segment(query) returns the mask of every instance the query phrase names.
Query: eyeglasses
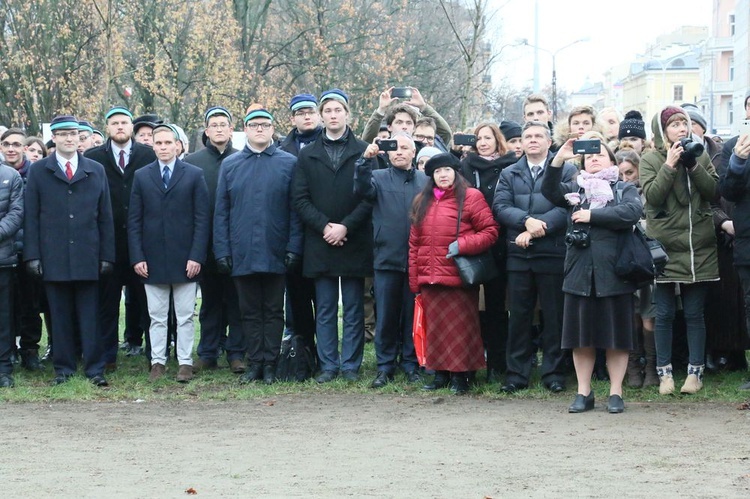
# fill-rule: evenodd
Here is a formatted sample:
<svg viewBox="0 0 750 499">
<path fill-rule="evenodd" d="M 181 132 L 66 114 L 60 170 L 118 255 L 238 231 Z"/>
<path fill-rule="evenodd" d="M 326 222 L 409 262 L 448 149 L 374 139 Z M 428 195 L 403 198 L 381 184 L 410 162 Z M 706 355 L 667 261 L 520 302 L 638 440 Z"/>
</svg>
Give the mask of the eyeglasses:
<svg viewBox="0 0 750 499">
<path fill-rule="evenodd" d="M 294 113 L 295 118 L 296 117 L 304 117 L 306 118 L 315 116 L 317 113 L 317 111 L 298 111 Z"/>
<path fill-rule="evenodd" d="M 5 148 L 9 148 L 20 149 L 23 147 L 23 143 L 15 142 L 12 143 L 5 141 L 0 144 L 0 145 Z"/>
<path fill-rule="evenodd" d="M 248 128 L 253 128 L 257 129 L 268 130 L 272 127 L 272 123 L 254 123 L 250 122 L 245 125 Z"/>
<path fill-rule="evenodd" d="M 418 141 L 425 142 L 434 142 L 435 138 L 435 136 L 415 135 L 414 134 L 414 138 Z"/>
<path fill-rule="evenodd" d="M 224 129 L 228 128 L 231 126 L 227 123 L 214 123 L 206 127 L 213 130 Z"/>
<path fill-rule="evenodd" d="M 69 132 L 55 132 L 53 135 L 57 137 L 64 138 L 78 138 L 79 134 L 79 132 L 75 131 L 71 131 Z"/>
</svg>

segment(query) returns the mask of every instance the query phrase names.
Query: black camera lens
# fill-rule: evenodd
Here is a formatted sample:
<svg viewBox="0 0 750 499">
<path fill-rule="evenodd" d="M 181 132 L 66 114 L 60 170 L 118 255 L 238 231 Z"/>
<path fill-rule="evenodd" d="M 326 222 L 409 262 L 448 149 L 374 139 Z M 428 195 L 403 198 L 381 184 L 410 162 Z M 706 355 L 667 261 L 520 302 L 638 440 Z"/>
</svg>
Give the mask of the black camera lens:
<svg viewBox="0 0 750 499">
<path fill-rule="evenodd" d="M 705 149 L 703 143 L 695 142 L 689 138 L 680 138 L 680 143 L 683 148 L 683 153 L 694 158 L 697 158 L 702 155 Z"/>
</svg>

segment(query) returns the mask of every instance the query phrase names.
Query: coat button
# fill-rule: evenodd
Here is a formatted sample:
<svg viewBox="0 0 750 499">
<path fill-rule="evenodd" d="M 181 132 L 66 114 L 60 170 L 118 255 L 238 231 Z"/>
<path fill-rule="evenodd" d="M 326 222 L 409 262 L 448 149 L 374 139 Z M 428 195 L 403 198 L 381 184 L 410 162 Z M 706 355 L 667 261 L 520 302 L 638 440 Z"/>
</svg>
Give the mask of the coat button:
<svg viewBox="0 0 750 499">
<path fill-rule="evenodd" d="M 69 189 L 68 194 L 72 194 L 73 193 L 71 189 L 70 191 Z"/>
<path fill-rule="evenodd" d="M 74 241 L 72 240 L 69 241 L 70 244 L 74 244 Z"/>
<path fill-rule="evenodd" d="M 74 216 L 75 215 L 71 214 L 69 216 L 70 219 L 74 218 Z"/>
</svg>

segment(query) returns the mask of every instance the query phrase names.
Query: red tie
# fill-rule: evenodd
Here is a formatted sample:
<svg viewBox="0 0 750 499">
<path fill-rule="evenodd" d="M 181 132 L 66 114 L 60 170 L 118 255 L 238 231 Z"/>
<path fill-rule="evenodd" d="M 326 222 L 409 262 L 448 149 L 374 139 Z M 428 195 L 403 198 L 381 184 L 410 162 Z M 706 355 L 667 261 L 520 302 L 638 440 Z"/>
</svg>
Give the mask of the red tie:
<svg viewBox="0 0 750 499">
<path fill-rule="evenodd" d="M 68 160 L 68 162 L 66 162 L 66 168 L 65 172 L 68 180 L 71 180 L 73 176 L 72 167 L 71 169 L 71 164 Z"/>
<path fill-rule="evenodd" d="M 122 172 L 124 173 L 125 165 L 124 154 L 125 156 L 124 150 L 121 150 L 119 153 L 119 166 Z"/>
</svg>

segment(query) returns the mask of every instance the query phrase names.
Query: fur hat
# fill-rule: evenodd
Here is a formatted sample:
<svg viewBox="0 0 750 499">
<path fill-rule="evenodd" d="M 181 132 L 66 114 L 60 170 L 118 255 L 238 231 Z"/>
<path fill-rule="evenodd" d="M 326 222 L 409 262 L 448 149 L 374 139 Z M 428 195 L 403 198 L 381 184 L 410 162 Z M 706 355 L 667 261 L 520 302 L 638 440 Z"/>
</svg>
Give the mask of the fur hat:
<svg viewBox="0 0 750 499">
<path fill-rule="evenodd" d="M 460 168 L 460 162 L 452 153 L 441 153 L 429 159 L 425 165 L 425 173 L 428 177 L 433 178 L 435 170 L 441 167 L 449 167 L 454 169 L 458 175 Z"/>
<path fill-rule="evenodd" d="M 646 138 L 645 123 L 641 113 L 636 110 L 632 110 L 627 112 L 623 120 L 620 122 L 618 136 L 618 140 L 627 137 L 637 137 L 645 140 Z"/>
</svg>

